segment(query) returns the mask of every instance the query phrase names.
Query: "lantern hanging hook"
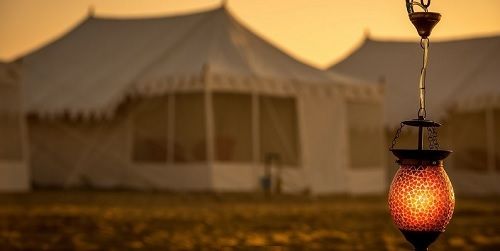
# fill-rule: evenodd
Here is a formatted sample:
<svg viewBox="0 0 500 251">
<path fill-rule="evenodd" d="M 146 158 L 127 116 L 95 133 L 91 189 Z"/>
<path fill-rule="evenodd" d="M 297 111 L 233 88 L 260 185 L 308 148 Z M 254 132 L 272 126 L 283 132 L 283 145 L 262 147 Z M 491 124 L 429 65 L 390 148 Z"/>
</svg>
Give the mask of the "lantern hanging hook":
<svg viewBox="0 0 500 251">
<path fill-rule="evenodd" d="M 406 5 L 408 13 L 409 14 L 413 13 L 415 12 L 413 7 L 414 5 L 418 6 L 424 10 L 426 12 L 428 12 L 428 7 L 430 6 L 431 0 L 426 1 L 424 0 L 420 0 L 420 2 L 419 2 L 412 0 L 406 0 Z"/>
</svg>

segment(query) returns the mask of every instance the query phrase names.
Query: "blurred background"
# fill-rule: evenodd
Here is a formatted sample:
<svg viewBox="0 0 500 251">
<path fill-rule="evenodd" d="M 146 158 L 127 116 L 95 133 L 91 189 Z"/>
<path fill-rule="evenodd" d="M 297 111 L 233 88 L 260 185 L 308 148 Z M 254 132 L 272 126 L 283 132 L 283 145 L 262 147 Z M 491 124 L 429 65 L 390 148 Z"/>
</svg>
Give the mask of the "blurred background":
<svg viewBox="0 0 500 251">
<path fill-rule="evenodd" d="M 388 148 L 401 121 L 418 116 L 418 79 L 423 58 L 418 36 L 409 20 L 404 1 L 390 3 L 358 1 L 113 1 L 68 1 L 0 0 L 0 247 L 7 250 L 412 250 L 390 219 L 386 201 L 389 185 L 398 167 Z M 427 117 L 443 123 L 439 131 L 439 147 L 455 151 L 444 163 L 457 195 L 455 214 L 446 232 L 431 246 L 432 250 L 500 250 L 500 71 L 500 3 L 496 1 L 435 1 L 429 8 L 444 15 L 431 36 L 429 70 L 427 74 Z M 404 128 L 395 147 L 412 149 L 416 147 L 417 132 Z"/>
</svg>

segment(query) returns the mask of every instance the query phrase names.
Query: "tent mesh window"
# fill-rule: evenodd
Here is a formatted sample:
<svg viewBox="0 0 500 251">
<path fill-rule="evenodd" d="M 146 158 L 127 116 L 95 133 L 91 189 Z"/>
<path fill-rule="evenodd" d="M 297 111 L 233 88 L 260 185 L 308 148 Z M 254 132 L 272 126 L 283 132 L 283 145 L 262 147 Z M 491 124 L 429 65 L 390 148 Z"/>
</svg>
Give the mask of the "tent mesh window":
<svg viewBox="0 0 500 251">
<path fill-rule="evenodd" d="M 168 97 L 151 97 L 141 101 L 133 113 L 133 160 L 136 162 L 159 162 L 163 163 L 167 161 L 167 157 L 170 156 L 167 142 L 168 122 Z"/>
<path fill-rule="evenodd" d="M 180 93 L 175 95 L 174 142 L 174 162 L 178 163 L 189 162 L 199 162 L 207 160 L 206 141 L 205 114 L 204 97 L 204 93 Z"/>
<path fill-rule="evenodd" d="M 487 148 L 486 115 L 485 111 L 479 111 L 477 112 L 465 112 L 453 114 L 450 119 L 450 125 L 453 131 L 453 136 L 452 141 L 454 150 L 453 159 L 453 167 L 457 169 L 464 169 L 480 171 L 486 171 L 488 167 L 487 166 L 488 152 Z"/>
<path fill-rule="evenodd" d="M 20 114 L 21 116 L 20 97 L 20 89 L 16 83 L 4 82 L 3 80 L 0 84 L 0 160 L 20 160 L 23 158 L 22 143 L 22 128 Z"/>
<path fill-rule="evenodd" d="M 221 93 L 213 93 L 214 120 L 215 130 L 214 140 L 215 148 L 215 160 L 220 161 L 252 162 L 252 103 L 251 96 L 247 94 Z"/>
<path fill-rule="evenodd" d="M 385 148 L 384 141 L 382 120 L 383 116 L 382 108 L 380 104 L 365 102 L 347 102 L 348 138 L 350 164 L 351 168 L 378 168 L 384 165 L 383 160 L 384 152 L 382 152 Z"/>
<path fill-rule="evenodd" d="M 259 98 L 260 134 L 260 151 L 261 161 L 265 162 L 265 157 L 271 154 L 279 157 L 281 164 L 289 166 L 299 166 L 299 153 L 298 122 L 296 104 L 296 99 L 289 97 L 282 97 L 262 96 Z"/>
</svg>

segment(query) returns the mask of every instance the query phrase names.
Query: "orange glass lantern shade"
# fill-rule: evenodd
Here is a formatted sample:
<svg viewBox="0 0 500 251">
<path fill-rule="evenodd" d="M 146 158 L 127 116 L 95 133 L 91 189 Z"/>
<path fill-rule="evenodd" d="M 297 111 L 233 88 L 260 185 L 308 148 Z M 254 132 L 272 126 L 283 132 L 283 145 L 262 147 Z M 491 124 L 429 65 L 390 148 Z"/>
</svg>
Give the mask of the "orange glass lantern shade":
<svg viewBox="0 0 500 251">
<path fill-rule="evenodd" d="M 392 182 L 389 193 L 389 207 L 391 215 L 396 226 L 402 230 L 412 231 L 443 232 L 452 217 L 455 203 L 455 199 L 453 189 L 450 181 L 444 169 L 441 160 L 435 164 L 420 165 L 416 164 L 401 164 L 400 168 L 397 172 Z"/>
</svg>

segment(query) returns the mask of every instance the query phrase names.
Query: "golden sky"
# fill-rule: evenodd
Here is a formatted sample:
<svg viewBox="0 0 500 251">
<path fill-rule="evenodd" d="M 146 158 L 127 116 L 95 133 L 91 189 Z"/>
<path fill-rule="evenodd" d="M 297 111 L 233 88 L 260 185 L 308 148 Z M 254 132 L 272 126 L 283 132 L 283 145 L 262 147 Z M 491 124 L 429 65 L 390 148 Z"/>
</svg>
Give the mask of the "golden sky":
<svg viewBox="0 0 500 251">
<path fill-rule="evenodd" d="M 367 31 L 374 39 L 401 39 L 418 41 L 417 35 L 407 16 L 404 0 L 383 0 L 377 1 L 355 0 L 229 0 L 227 4 L 229 10 L 242 22 L 255 32 L 304 62 L 324 68 L 344 57 L 362 42 Z M 216 7 L 221 4 L 221 0 L 0 0 L 0 60 L 11 60 L 41 46 L 65 33 L 88 15 L 89 7 L 93 5 L 95 16 L 155 16 L 189 12 Z M 432 0 L 430 10 L 440 12 L 443 16 L 441 21 L 435 29 L 431 37 L 432 41 L 479 36 L 500 35 L 500 0 Z"/>
</svg>

